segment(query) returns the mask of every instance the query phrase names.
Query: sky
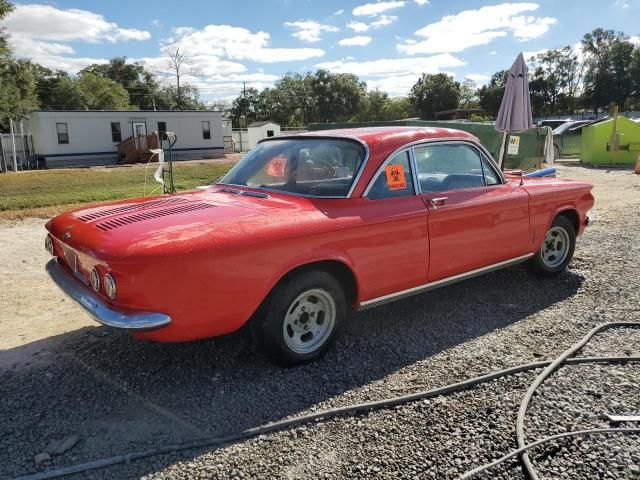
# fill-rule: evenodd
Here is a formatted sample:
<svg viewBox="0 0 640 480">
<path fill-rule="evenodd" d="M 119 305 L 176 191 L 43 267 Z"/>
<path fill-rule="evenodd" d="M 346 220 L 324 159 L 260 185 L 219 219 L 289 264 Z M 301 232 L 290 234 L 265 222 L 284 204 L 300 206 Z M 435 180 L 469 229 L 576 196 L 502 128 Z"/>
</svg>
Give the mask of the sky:
<svg viewBox="0 0 640 480">
<path fill-rule="evenodd" d="M 448 73 L 460 81 L 469 78 L 480 84 L 486 83 L 492 73 L 509 67 L 520 51 L 528 58 L 533 53 L 567 45 L 577 45 L 583 34 L 597 27 L 620 30 L 638 40 L 640 33 L 640 0 L 539 0 L 535 2 L 506 2 L 479 0 L 248 0 L 225 1 L 215 0 L 146 1 L 114 0 L 102 1 L 55 0 L 42 3 L 13 2 L 16 10 L 2 22 L 17 56 L 31 59 L 49 68 L 65 70 L 72 74 L 91 63 L 102 63 L 115 56 L 125 56 L 132 61 L 141 61 L 158 74 L 167 68 L 161 50 L 168 44 L 174 44 L 190 55 L 193 75 L 186 80 L 198 87 L 204 101 L 229 100 L 241 93 L 243 84 L 260 89 L 271 85 L 287 72 L 304 73 L 322 68 L 338 73 L 355 73 L 372 89 L 378 88 L 394 96 L 406 95 L 421 73 Z"/>
</svg>

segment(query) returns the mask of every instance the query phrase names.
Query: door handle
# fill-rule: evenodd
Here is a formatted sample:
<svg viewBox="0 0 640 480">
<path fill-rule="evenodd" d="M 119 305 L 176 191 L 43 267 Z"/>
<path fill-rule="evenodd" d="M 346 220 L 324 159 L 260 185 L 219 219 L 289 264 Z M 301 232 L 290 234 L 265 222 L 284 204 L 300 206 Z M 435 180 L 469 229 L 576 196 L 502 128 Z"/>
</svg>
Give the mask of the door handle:
<svg viewBox="0 0 640 480">
<path fill-rule="evenodd" d="M 439 206 L 443 206 L 448 198 L 449 197 L 440 197 L 436 198 L 432 198 L 430 201 L 430 203 L 434 208 L 435 209 Z"/>
</svg>

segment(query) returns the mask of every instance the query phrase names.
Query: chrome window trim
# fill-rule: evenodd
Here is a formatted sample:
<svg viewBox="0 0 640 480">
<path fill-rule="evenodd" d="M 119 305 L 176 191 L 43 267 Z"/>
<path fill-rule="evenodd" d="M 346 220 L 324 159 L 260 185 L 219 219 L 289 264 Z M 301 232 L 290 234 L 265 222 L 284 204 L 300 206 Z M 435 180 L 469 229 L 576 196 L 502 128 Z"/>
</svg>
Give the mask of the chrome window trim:
<svg viewBox="0 0 640 480">
<path fill-rule="evenodd" d="M 362 310 L 376 306 L 410 296 L 426 292 L 434 289 L 452 284 L 484 274 L 521 263 L 532 257 L 534 253 L 524 255 L 473 270 L 460 274 L 444 278 L 439 280 L 385 295 L 361 302 L 358 307 L 358 310 Z"/>
<path fill-rule="evenodd" d="M 369 181 L 361 197 L 366 197 L 380 173 L 395 155 L 406 149 L 411 149 L 412 164 L 416 174 L 414 179 L 417 183 L 416 195 L 422 195 L 419 183 L 419 178 L 415 156 L 413 149 L 422 145 L 426 146 L 430 144 L 467 144 L 477 149 L 480 154 L 486 155 L 487 159 L 498 175 L 503 185 L 507 183 L 506 179 L 500 170 L 496 166 L 490 153 L 481 144 L 466 137 L 450 137 L 445 139 L 437 138 L 421 139 L 405 144 L 394 151 L 384 160 Z"/>
<path fill-rule="evenodd" d="M 258 144 L 269 141 L 293 139 L 309 139 L 342 140 L 348 140 L 358 144 L 364 148 L 365 154 L 358 170 L 354 176 L 350 187 L 345 196 L 323 196 L 307 195 L 267 188 L 265 187 L 252 187 L 245 185 L 240 185 L 228 183 L 217 182 L 213 185 L 224 185 L 248 188 L 252 189 L 269 191 L 303 198 L 322 199 L 339 199 L 352 198 L 352 195 L 368 162 L 370 155 L 370 150 L 367 143 L 355 137 L 344 136 L 318 135 L 305 135 L 300 134 L 296 135 L 284 135 L 265 138 L 259 141 Z"/>
<path fill-rule="evenodd" d="M 403 146 L 390 155 L 376 172 L 362 196 L 366 198 L 378 177 L 382 173 L 385 168 L 395 156 L 404 152 L 408 152 L 408 158 L 412 176 L 412 181 L 414 188 L 414 193 L 410 195 L 403 195 L 400 197 L 391 197 L 375 199 L 371 200 L 385 200 L 404 197 L 415 196 L 419 194 L 419 185 L 417 185 L 417 175 L 414 174 L 417 172 L 411 147 Z"/>
<path fill-rule="evenodd" d="M 409 150 L 409 157 L 412 173 L 414 188 L 415 195 L 421 195 L 421 190 L 419 182 L 418 172 L 417 167 L 417 163 L 415 157 L 415 153 L 413 147 L 409 147 L 408 152 Z"/>
</svg>

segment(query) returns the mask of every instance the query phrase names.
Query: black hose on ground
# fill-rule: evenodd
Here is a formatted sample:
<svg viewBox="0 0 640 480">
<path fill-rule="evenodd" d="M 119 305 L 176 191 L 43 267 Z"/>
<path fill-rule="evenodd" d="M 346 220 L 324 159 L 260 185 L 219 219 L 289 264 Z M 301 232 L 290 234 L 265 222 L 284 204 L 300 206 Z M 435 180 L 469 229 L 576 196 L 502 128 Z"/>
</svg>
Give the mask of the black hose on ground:
<svg viewBox="0 0 640 480">
<path fill-rule="evenodd" d="M 238 433 L 225 436 L 208 437 L 180 444 L 162 446 L 148 450 L 110 457 L 67 467 L 60 468 L 19 477 L 14 480 L 45 480 L 107 467 L 153 456 L 206 447 L 217 447 L 298 425 L 335 417 L 363 413 L 448 394 L 462 390 L 506 376 L 545 367 L 551 364 L 551 361 L 538 361 L 501 370 L 449 385 L 429 390 L 387 399 L 334 408 L 289 419 L 282 420 L 248 429 Z M 567 359 L 567 364 L 640 362 L 640 356 L 612 356 L 610 357 L 588 357 Z"/>
<path fill-rule="evenodd" d="M 535 392 L 550 375 L 561 367 L 566 360 L 578 352 L 590 341 L 593 336 L 602 331 L 613 328 L 633 327 L 637 328 L 640 327 L 640 323 L 634 322 L 609 322 L 596 326 L 591 330 L 579 341 L 566 350 L 547 366 L 543 372 L 541 372 L 531 385 L 525 395 L 520 406 L 516 422 L 516 435 L 517 445 L 519 449 L 523 449 L 521 456 L 521 460 L 525 477 L 530 480 L 540 480 L 534 469 L 527 452 L 524 434 L 524 421 L 527 409 Z"/>
<path fill-rule="evenodd" d="M 583 430 L 578 431 L 566 432 L 547 437 L 536 441 L 515 450 L 491 462 L 467 472 L 460 477 L 459 480 L 469 480 L 483 472 L 500 464 L 514 457 L 522 454 L 533 448 L 546 443 L 563 438 L 568 437 L 582 436 L 600 434 L 625 433 L 640 433 L 640 428 L 624 428 L 607 428 Z"/>
</svg>

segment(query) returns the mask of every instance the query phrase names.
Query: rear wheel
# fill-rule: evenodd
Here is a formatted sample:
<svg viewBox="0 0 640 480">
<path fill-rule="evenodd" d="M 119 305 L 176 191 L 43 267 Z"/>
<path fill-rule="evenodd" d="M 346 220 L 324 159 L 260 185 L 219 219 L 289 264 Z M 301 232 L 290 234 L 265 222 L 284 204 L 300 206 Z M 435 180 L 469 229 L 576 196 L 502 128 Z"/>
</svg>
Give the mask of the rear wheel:
<svg viewBox="0 0 640 480">
<path fill-rule="evenodd" d="M 575 249 L 576 239 L 576 233 L 573 224 L 565 216 L 558 216 L 554 220 L 543 241 L 540 250 L 529 261 L 527 265 L 531 271 L 539 275 L 546 276 L 551 276 L 556 275 L 564 271 L 571 260 Z"/>
<path fill-rule="evenodd" d="M 339 282 L 329 273 L 322 271 L 309 271 L 292 276 L 277 285 L 264 306 L 255 326 L 258 343 L 265 352 L 275 363 L 286 366 L 291 366 L 312 361 L 323 355 L 332 345 L 347 314 L 347 303 L 345 294 Z"/>
</svg>

